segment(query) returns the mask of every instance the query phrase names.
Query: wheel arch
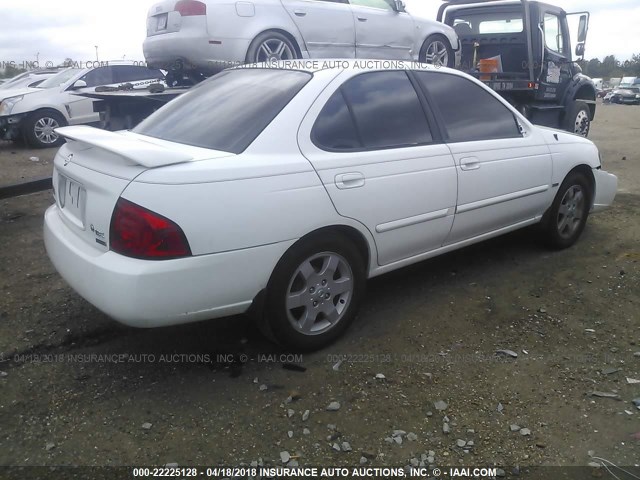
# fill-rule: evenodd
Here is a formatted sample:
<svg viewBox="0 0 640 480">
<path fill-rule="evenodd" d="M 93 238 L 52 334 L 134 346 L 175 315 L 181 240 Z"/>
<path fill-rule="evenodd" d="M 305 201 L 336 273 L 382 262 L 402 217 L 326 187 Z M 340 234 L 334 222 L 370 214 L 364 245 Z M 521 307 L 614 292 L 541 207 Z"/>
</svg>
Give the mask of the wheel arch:
<svg viewBox="0 0 640 480">
<path fill-rule="evenodd" d="M 592 169 L 593 168 L 586 164 L 581 164 L 576 166 L 569 171 L 565 177 L 565 179 L 570 175 L 574 173 L 579 173 L 585 176 L 589 183 L 590 192 L 590 208 L 592 207 L 595 199 L 595 188 L 596 184 L 594 175 Z"/>
<path fill-rule="evenodd" d="M 51 106 L 43 106 L 45 107 L 40 107 L 32 111 L 25 113 L 25 118 L 28 117 L 32 116 L 38 113 L 51 112 L 55 113 L 62 116 L 67 124 L 69 121 L 68 116 L 61 110 L 55 107 Z"/>
<path fill-rule="evenodd" d="M 595 86 L 591 80 L 583 76 L 579 76 L 576 82 L 569 87 L 565 95 L 564 102 L 565 107 L 569 106 L 571 102 L 582 100 L 586 102 L 589 108 L 591 122 L 595 118 L 596 106 L 596 91 Z"/>
<path fill-rule="evenodd" d="M 558 189 L 567 178 L 574 173 L 579 173 L 586 177 L 589 184 L 591 198 L 589 200 L 590 204 L 589 211 L 593 207 L 595 199 L 595 184 L 596 186 L 595 178 L 593 174 L 592 167 L 586 164 L 578 164 L 571 168 L 562 178 L 557 185 Z M 553 203 L 556 199 L 557 191 L 552 198 L 552 202 L 545 211 L 540 222 L 544 225 L 549 222 L 549 216 Z"/>
<path fill-rule="evenodd" d="M 282 256 L 278 263 L 293 249 L 309 240 L 311 238 L 336 234 L 341 235 L 353 243 L 356 248 L 360 253 L 367 272 L 369 271 L 371 262 L 373 257 L 372 247 L 364 234 L 356 228 L 352 226 L 343 224 L 338 224 L 321 227 L 310 232 L 299 238 Z M 274 271 L 278 268 L 276 264 Z"/>
</svg>

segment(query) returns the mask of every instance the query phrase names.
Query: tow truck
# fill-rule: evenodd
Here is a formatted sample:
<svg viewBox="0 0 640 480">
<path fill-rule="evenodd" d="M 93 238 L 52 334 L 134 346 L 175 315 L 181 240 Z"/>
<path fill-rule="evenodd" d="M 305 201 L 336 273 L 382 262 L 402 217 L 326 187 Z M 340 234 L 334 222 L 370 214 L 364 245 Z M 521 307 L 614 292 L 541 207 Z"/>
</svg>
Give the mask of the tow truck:
<svg viewBox="0 0 640 480">
<path fill-rule="evenodd" d="M 589 77 L 583 75 L 580 66 L 572 59 L 573 55 L 583 60 L 590 16 L 589 12 L 568 13 L 560 7 L 533 0 L 444 0 L 439 9 L 437 19 L 453 27 L 458 35 L 461 49 L 461 69 L 482 81 L 505 98 L 535 124 L 561 129 L 587 137 L 596 112 L 596 87 Z M 577 42 L 574 51 L 571 47 L 569 21 L 570 17 L 578 17 Z"/>
<path fill-rule="evenodd" d="M 562 129 L 587 137 L 596 112 L 596 87 L 589 77 L 583 75 L 580 67 L 571 57 L 583 59 L 590 16 L 588 12 L 566 13 L 562 8 L 533 0 L 443 0 L 436 19 L 453 27 L 458 34 L 461 52 L 459 68 L 481 80 L 505 98 L 535 124 Z M 114 130 L 132 127 L 163 104 L 184 92 L 186 88 L 169 88 L 160 92 L 119 92 L 93 93 L 89 96 L 103 101 L 94 104 L 101 114 L 103 128 Z M 578 22 L 577 45 L 572 52 L 568 19 L 576 15 Z"/>
</svg>

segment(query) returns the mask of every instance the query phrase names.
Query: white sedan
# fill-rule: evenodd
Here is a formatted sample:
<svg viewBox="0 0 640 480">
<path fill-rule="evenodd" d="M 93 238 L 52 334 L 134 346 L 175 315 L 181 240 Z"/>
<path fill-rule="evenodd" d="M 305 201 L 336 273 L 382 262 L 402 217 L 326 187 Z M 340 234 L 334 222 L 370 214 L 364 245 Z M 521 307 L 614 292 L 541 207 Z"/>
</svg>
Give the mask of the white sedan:
<svg viewBox="0 0 640 480">
<path fill-rule="evenodd" d="M 321 348 L 343 333 L 355 316 L 365 290 L 365 279 L 535 223 L 551 247 L 569 248 L 582 233 L 589 214 L 613 203 L 618 178 L 602 170 L 598 150 L 591 141 L 565 132 L 535 126 L 485 85 L 456 70 L 413 65 L 382 68 L 375 61 L 352 61 L 299 63 L 228 70 L 198 85 L 153 114 L 132 131 L 112 133 L 85 126 L 73 126 L 57 129 L 68 141 L 56 155 L 53 179 L 56 203 L 45 214 L 45 244 L 56 269 L 81 296 L 120 322 L 137 327 L 157 327 L 256 311 L 260 326 L 280 343 L 298 349 Z"/>
</svg>

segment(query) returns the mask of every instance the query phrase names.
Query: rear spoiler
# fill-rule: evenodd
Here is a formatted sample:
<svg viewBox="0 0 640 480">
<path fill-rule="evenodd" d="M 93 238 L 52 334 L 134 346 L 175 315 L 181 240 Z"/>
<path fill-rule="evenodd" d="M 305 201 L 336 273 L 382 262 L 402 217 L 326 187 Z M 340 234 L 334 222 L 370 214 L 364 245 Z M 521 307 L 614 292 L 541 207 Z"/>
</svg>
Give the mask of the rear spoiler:
<svg viewBox="0 0 640 480">
<path fill-rule="evenodd" d="M 125 132 L 112 132 L 87 126 L 68 126 L 55 129 L 56 133 L 69 140 L 92 147 L 97 147 L 125 158 L 132 162 L 148 168 L 152 168 L 187 162 L 194 159 L 191 155 L 169 149 L 130 135 Z"/>
</svg>

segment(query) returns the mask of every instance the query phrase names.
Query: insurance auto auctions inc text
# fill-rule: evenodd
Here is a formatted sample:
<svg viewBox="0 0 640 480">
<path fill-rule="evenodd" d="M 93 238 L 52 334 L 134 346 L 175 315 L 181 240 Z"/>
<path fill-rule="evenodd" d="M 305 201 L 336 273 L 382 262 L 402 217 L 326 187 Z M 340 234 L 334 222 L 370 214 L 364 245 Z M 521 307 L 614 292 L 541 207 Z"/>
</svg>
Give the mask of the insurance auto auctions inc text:
<svg viewBox="0 0 640 480">
<path fill-rule="evenodd" d="M 451 468 L 411 467 L 407 469 L 400 467 L 355 467 L 351 468 L 345 467 L 261 467 L 256 469 L 256 474 L 263 478 L 335 478 L 340 479 L 355 478 L 393 478 L 398 477 L 421 478 L 496 478 L 497 468 L 467 468 L 461 467 Z"/>
</svg>

